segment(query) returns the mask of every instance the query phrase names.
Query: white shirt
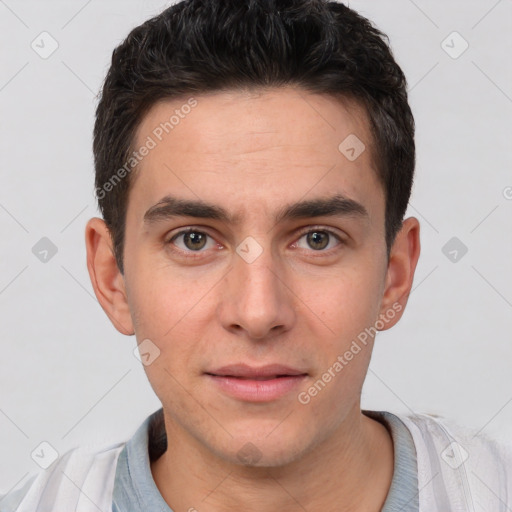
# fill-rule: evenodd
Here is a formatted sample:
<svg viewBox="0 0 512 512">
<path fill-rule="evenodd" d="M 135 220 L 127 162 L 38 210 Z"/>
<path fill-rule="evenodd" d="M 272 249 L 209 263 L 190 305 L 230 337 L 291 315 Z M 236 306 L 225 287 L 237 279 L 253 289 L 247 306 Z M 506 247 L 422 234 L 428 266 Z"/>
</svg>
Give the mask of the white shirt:
<svg viewBox="0 0 512 512">
<path fill-rule="evenodd" d="M 416 447 L 419 512 L 512 512 L 512 444 L 499 443 L 485 435 L 457 425 L 449 420 L 426 414 L 396 415 L 408 428 Z M 88 447 L 75 448 L 67 452 L 48 469 L 29 480 L 23 487 L 0 501 L 0 512 L 35 512 L 83 512 L 98 511 L 111 512 L 116 469 L 119 456 L 127 442 L 122 442 L 99 449 Z M 15 501 L 20 503 L 12 508 Z"/>
</svg>

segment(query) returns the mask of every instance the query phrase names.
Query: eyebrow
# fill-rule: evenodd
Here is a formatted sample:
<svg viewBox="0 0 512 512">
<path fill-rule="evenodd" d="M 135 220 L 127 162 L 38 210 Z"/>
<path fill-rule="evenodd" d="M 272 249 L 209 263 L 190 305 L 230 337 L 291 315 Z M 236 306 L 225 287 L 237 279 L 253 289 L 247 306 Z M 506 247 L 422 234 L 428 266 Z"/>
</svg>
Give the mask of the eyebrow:
<svg viewBox="0 0 512 512">
<path fill-rule="evenodd" d="M 238 224 L 241 219 L 240 214 L 231 215 L 223 207 L 207 203 L 201 200 L 191 200 L 178 198 L 168 195 L 148 209 L 144 215 L 144 224 L 151 224 L 177 217 L 191 217 L 215 220 L 230 224 Z M 369 218 L 368 212 L 363 205 L 350 198 L 338 194 L 331 197 L 302 201 L 284 206 L 275 214 L 275 223 L 286 221 L 325 216 L 353 216 L 361 218 Z"/>
</svg>

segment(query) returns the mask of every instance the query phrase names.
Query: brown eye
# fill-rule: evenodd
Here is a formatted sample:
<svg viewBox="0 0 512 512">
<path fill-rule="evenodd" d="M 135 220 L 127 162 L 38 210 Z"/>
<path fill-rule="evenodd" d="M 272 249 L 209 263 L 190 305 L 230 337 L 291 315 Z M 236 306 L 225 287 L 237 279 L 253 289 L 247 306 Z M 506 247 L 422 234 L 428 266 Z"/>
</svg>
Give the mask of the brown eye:
<svg viewBox="0 0 512 512">
<path fill-rule="evenodd" d="M 319 231 L 314 231 L 307 234 L 306 237 L 308 245 L 313 249 L 318 250 L 325 249 L 329 242 L 329 234 L 325 232 Z"/>
<path fill-rule="evenodd" d="M 327 252 L 331 249 L 343 243 L 339 236 L 330 230 L 318 229 L 310 229 L 309 231 L 303 232 L 296 244 L 296 246 L 302 249 L 307 249 L 319 252 Z"/>
<path fill-rule="evenodd" d="M 205 246 L 206 242 L 206 236 L 204 233 L 194 232 L 191 232 L 184 234 L 183 239 L 184 244 L 188 249 L 193 250 L 197 250 L 201 249 Z"/>
<path fill-rule="evenodd" d="M 199 231 L 190 229 L 178 233 L 171 238 L 168 243 L 175 245 L 179 249 L 184 252 L 204 252 L 203 249 L 211 248 L 215 245 L 215 241 L 206 233 Z"/>
</svg>

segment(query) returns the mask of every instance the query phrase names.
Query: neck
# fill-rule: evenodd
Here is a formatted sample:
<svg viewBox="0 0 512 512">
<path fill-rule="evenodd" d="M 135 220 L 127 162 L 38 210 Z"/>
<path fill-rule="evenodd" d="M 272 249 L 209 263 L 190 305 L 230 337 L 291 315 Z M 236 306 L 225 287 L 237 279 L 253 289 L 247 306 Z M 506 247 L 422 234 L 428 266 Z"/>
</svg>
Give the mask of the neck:
<svg viewBox="0 0 512 512">
<path fill-rule="evenodd" d="M 385 501 L 392 480 L 394 460 L 392 439 L 386 428 L 380 423 L 362 414 L 358 406 L 354 414 L 348 416 L 332 435 L 289 464 L 277 467 L 249 467 L 232 463 L 215 455 L 195 439 L 188 439 L 184 432 L 164 413 L 169 450 L 150 465 L 154 480 L 164 499 L 174 511 L 223 512 L 234 510 L 280 512 L 287 510 L 357 511 L 374 512 L 380 511 Z"/>
</svg>

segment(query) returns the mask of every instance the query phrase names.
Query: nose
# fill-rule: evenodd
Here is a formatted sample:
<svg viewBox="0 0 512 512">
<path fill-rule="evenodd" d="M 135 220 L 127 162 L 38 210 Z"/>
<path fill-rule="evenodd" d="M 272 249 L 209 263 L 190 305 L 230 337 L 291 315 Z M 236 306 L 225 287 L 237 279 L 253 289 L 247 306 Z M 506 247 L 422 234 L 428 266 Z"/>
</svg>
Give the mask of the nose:
<svg viewBox="0 0 512 512">
<path fill-rule="evenodd" d="M 232 269 L 225 277 L 222 296 L 218 311 L 221 323 L 225 329 L 238 334 L 244 333 L 246 337 L 252 340 L 262 340 L 273 337 L 289 330 L 295 321 L 294 296 L 289 282 L 290 278 L 286 273 L 285 268 L 269 251 L 264 250 L 256 260 L 251 262 L 246 261 L 237 254 L 234 254 L 234 261 Z"/>
</svg>

